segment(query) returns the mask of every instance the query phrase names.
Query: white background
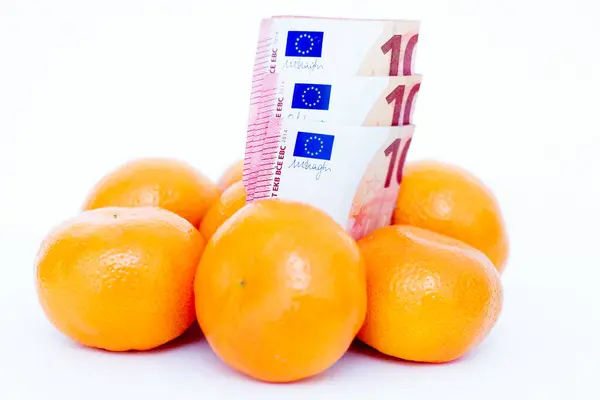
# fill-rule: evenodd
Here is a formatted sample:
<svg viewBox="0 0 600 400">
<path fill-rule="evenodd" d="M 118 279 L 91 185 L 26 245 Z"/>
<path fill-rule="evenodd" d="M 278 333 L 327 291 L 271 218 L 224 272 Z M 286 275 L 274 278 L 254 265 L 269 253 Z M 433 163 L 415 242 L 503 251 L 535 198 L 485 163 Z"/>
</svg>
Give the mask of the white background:
<svg viewBox="0 0 600 400">
<path fill-rule="evenodd" d="M 600 320 L 598 293 L 600 282 L 600 181 L 599 134 L 600 8 L 595 0 L 420 0 L 304 1 L 260 0 L 166 1 L 0 0 L 0 399 L 103 399 L 227 398 L 341 398 L 472 399 L 489 398 L 598 399 Z M 511 257 L 504 276 L 505 304 L 501 319 L 485 343 L 462 360 L 446 365 L 418 365 L 382 358 L 362 347 L 354 348 L 328 372 L 314 379 L 291 385 L 267 385 L 242 377 L 221 363 L 195 332 L 163 350 L 136 354 L 113 354 L 81 348 L 57 333 L 41 314 L 33 288 L 33 260 L 39 242 L 54 225 L 77 212 L 88 190 L 102 175 L 124 161 L 140 156 L 166 156 L 187 160 L 216 180 L 225 166 L 242 157 L 254 50 L 260 18 L 280 14 L 352 17 L 421 19 L 422 23 L 416 67 L 425 76 L 414 114 L 417 128 L 409 159 L 436 158 L 460 164 L 476 173 L 497 193 L 510 231 Z"/>
</svg>

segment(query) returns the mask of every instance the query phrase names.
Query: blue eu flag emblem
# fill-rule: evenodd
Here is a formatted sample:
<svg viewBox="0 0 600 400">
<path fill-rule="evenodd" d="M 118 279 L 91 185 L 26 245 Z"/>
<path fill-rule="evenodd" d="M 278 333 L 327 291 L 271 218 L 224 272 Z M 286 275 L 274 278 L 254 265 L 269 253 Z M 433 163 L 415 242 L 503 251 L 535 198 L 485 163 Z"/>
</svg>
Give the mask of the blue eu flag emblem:
<svg viewBox="0 0 600 400">
<path fill-rule="evenodd" d="M 321 57 L 322 53 L 323 40 L 324 32 L 308 31 L 288 31 L 285 55 L 287 57 Z"/>
<path fill-rule="evenodd" d="M 325 110 L 329 110 L 330 95 L 332 86 L 330 85 L 296 83 L 294 89 L 291 107 L 295 109 L 304 109 Z"/>
<path fill-rule="evenodd" d="M 294 149 L 293 156 L 298 157 L 325 160 L 330 160 L 331 158 L 334 140 L 334 136 L 332 135 L 321 134 L 306 132 L 298 132 Z"/>
</svg>

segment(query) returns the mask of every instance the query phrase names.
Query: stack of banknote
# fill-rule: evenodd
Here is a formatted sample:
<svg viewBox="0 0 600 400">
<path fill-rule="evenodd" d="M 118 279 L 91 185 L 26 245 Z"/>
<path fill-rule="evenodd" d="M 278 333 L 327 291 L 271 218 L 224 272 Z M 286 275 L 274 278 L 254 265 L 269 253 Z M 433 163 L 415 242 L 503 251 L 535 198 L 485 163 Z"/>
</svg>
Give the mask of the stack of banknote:
<svg viewBox="0 0 600 400">
<path fill-rule="evenodd" d="M 357 239 L 390 222 L 402 177 L 402 171 L 414 130 L 412 117 L 422 78 L 413 72 L 419 29 L 418 21 L 344 19 L 298 17 L 272 17 L 261 22 L 252 82 L 243 179 L 247 194 L 247 203 L 268 197 L 299 201 L 318 207 L 327 213 Z"/>
</svg>

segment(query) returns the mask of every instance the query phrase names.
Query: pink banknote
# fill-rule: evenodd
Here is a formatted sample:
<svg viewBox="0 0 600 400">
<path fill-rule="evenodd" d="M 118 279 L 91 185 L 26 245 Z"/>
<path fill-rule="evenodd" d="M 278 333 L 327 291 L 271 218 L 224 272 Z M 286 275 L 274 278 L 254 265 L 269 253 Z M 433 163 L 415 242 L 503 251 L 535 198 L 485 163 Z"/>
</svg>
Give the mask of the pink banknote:
<svg viewBox="0 0 600 400">
<path fill-rule="evenodd" d="M 261 161 L 264 138 L 263 134 L 271 117 L 265 100 L 273 96 L 273 92 L 261 90 L 265 77 L 269 74 L 319 76 L 408 76 L 413 74 L 414 63 L 419 31 L 419 22 L 399 20 L 367 20 L 299 17 L 276 17 L 262 20 L 256 54 L 252 85 L 244 167 L 244 184 L 252 186 L 257 182 L 257 167 Z M 249 202 L 254 197 L 249 192 Z"/>
<path fill-rule="evenodd" d="M 266 198 L 278 198 L 304 202 L 324 210 L 357 240 L 375 229 L 389 225 L 402 177 L 402 171 L 414 130 L 414 125 L 387 127 L 372 127 L 350 126 L 330 123 L 277 119 L 272 119 L 268 129 L 273 137 L 277 137 L 277 145 L 263 151 L 263 163 L 260 169 L 261 181 L 254 189 L 254 200 Z"/>
</svg>

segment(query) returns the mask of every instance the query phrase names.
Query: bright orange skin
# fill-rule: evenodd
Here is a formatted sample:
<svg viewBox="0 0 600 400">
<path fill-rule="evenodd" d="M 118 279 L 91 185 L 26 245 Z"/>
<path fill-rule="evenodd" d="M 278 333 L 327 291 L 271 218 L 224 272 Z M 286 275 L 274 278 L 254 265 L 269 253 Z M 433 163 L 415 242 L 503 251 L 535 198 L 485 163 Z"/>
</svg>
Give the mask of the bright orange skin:
<svg viewBox="0 0 600 400">
<path fill-rule="evenodd" d="M 83 210 L 88 210 L 111 206 L 128 207 L 154 206 L 164 208 L 177 214 L 184 218 L 197 228 L 211 205 L 218 200 L 221 193 L 215 184 L 199 172 L 184 162 L 170 159 L 147 158 L 131 161 L 121 166 L 104 177 L 93 189 L 83 205 Z"/>
<path fill-rule="evenodd" d="M 36 284 L 39 301 L 50 322 L 66 336 L 83 345 L 112 351 L 145 350 L 155 348 L 177 337 L 190 327 L 195 318 L 193 294 L 193 280 L 205 243 L 199 232 L 187 221 L 173 213 L 159 208 L 119 208 L 113 207 L 85 212 L 57 227 L 42 243 L 36 262 Z"/>
<path fill-rule="evenodd" d="M 231 367 L 256 379 L 271 382 L 290 382 L 316 375 L 327 369 L 343 356 L 363 323 L 366 311 L 366 284 L 365 267 L 356 243 L 325 213 L 308 205 L 269 199 L 254 202 L 243 208 L 220 227 L 210 240 L 198 268 L 195 284 L 197 318 L 210 345 L 219 357 Z"/>
<path fill-rule="evenodd" d="M 393 224 L 404 224 L 416 226 L 455 238 L 468 244 L 483 252 L 492 262 L 500 273 L 503 273 L 509 254 L 509 241 L 502 213 L 494 194 L 478 179 L 470 173 L 456 166 L 434 161 L 421 161 L 406 164 L 395 211 L 393 217 Z"/>
<path fill-rule="evenodd" d="M 440 363 L 454 360 L 462 356 L 475 347 L 486 337 L 496 322 L 501 312 L 503 296 L 499 273 L 483 253 L 457 240 L 415 227 L 396 225 L 379 229 L 357 242 L 367 263 L 368 311 L 365 323 L 358 336 L 360 340 L 383 353 L 395 357 L 418 362 Z"/>
<path fill-rule="evenodd" d="M 246 192 L 242 182 L 240 181 L 233 184 L 223 192 L 220 199 L 209 209 L 202 221 L 200 227 L 200 231 L 207 241 L 223 223 L 246 204 Z"/>
<path fill-rule="evenodd" d="M 243 171 L 244 161 L 240 160 L 231 165 L 227 170 L 223 173 L 218 182 L 218 186 L 221 191 L 224 191 L 233 184 L 242 180 L 243 176 Z"/>
</svg>

